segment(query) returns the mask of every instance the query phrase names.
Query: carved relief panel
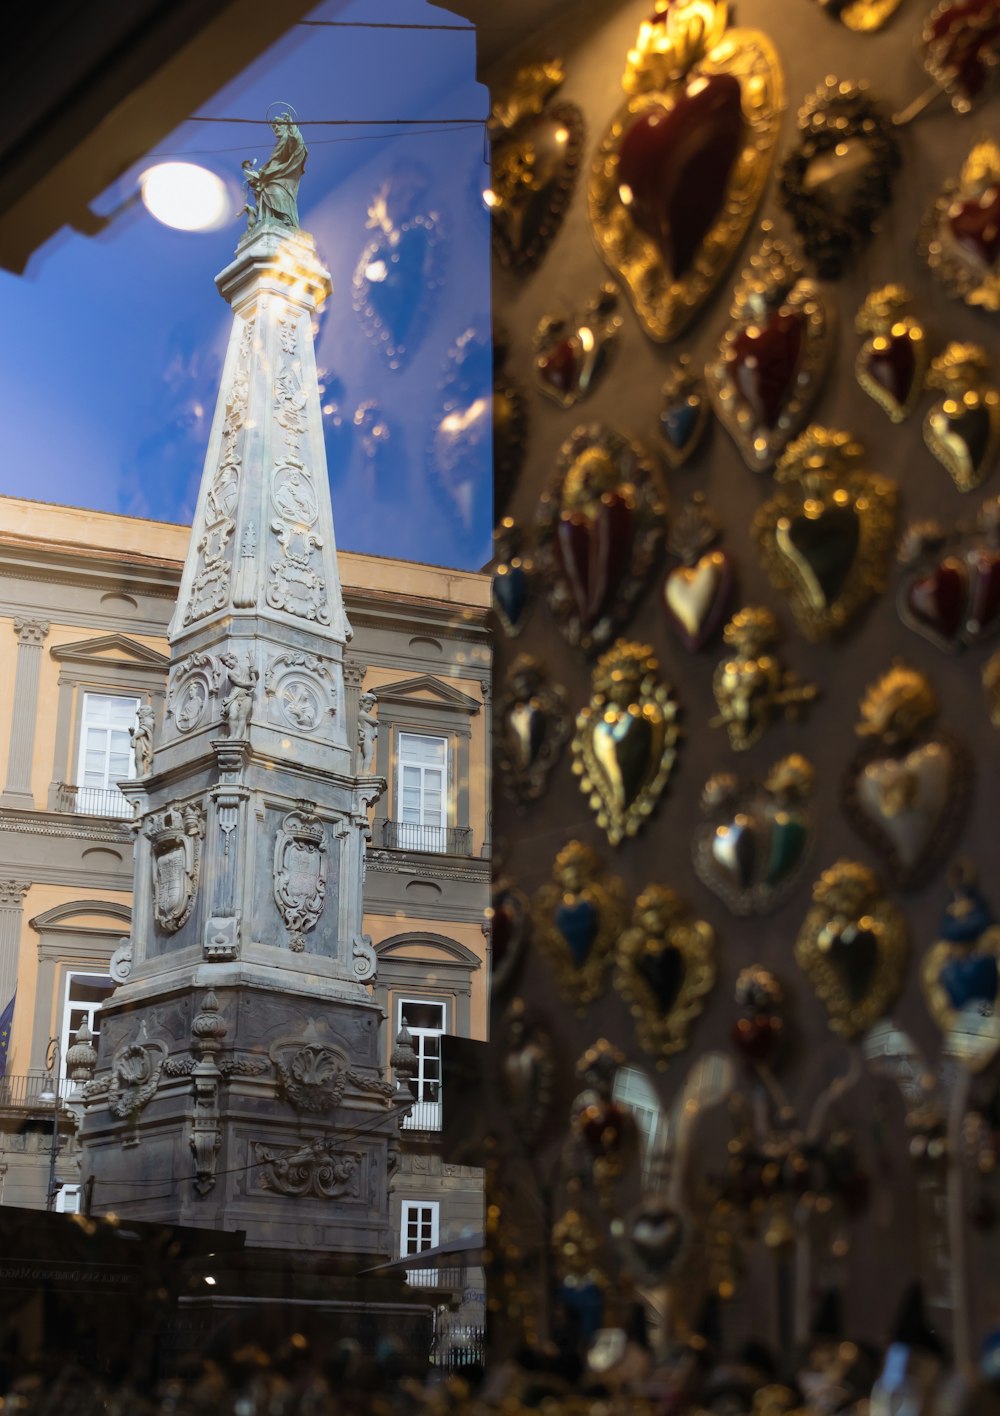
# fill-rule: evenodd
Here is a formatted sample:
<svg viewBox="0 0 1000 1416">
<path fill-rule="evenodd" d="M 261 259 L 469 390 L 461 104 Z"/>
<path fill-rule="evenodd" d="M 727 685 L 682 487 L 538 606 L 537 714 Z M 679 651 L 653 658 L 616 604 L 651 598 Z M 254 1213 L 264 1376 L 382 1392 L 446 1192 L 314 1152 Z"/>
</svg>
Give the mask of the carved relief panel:
<svg viewBox="0 0 1000 1416">
<path fill-rule="evenodd" d="M 338 710 L 337 684 L 332 665 L 320 656 L 292 650 L 280 654 L 269 663 L 264 684 L 267 706 L 267 721 L 282 730 L 311 735 L 323 735 Z"/>
<path fill-rule="evenodd" d="M 199 727 L 207 726 L 215 720 L 217 713 L 217 700 L 225 675 L 225 667 L 217 656 L 206 653 L 193 653 L 180 661 L 172 670 L 169 679 L 165 715 L 179 735 L 184 735 Z"/>
</svg>

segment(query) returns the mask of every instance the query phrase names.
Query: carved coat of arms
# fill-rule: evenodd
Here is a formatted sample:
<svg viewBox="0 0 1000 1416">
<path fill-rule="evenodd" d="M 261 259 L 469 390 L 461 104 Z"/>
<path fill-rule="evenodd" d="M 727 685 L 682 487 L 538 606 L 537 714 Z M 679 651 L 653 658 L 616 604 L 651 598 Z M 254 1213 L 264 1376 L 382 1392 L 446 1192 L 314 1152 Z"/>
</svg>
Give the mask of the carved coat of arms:
<svg viewBox="0 0 1000 1416">
<path fill-rule="evenodd" d="M 182 809 L 170 808 L 147 818 L 144 829 L 151 845 L 153 901 L 155 919 L 160 928 L 174 934 L 186 923 L 193 909 L 200 872 L 201 840 L 204 833 L 204 815 L 197 805 L 189 804 Z"/>
<path fill-rule="evenodd" d="M 324 905 L 327 879 L 327 851 L 323 824 L 311 811 L 301 810 L 288 814 L 276 836 L 273 873 L 275 901 L 289 934 L 289 947 L 296 952 L 304 949 L 304 934 L 315 927 Z"/>
</svg>

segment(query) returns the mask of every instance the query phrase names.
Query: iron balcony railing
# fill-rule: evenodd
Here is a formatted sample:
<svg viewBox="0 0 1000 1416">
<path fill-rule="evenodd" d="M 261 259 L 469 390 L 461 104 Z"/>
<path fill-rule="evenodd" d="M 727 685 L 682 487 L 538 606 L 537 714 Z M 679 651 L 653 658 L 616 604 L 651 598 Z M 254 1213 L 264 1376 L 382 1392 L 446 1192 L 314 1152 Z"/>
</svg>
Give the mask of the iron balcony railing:
<svg viewBox="0 0 1000 1416">
<path fill-rule="evenodd" d="M 416 1101 L 407 1115 L 402 1119 L 402 1129 L 425 1131 L 440 1131 L 442 1127 L 442 1104 L 440 1100 L 434 1102 L 428 1101 Z"/>
<path fill-rule="evenodd" d="M 381 847 L 388 849 L 467 856 L 471 855 L 472 845 L 472 827 L 450 827 L 418 824 L 387 819 L 382 822 Z"/>
<path fill-rule="evenodd" d="M 12 1075 L 0 1076 L 0 1109 L 28 1109 L 51 1110 L 53 1105 L 52 1097 L 43 1098 L 41 1093 L 54 1084 L 46 1075 Z M 79 1097 L 78 1085 L 66 1077 L 62 1077 L 59 1082 L 59 1100 L 61 1104 Z"/>
<path fill-rule="evenodd" d="M 132 805 L 118 788 L 94 788 L 60 783 L 56 806 L 59 811 L 115 819 L 131 819 L 133 812 Z"/>
<path fill-rule="evenodd" d="M 423 1269 L 411 1269 L 406 1271 L 406 1282 L 413 1287 L 430 1287 L 460 1292 L 466 1280 L 467 1269 L 460 1267 L 450 1267 L 436 1266 Z M 411 1254 L 412 1259 L 420 1256 Z"/>
</svg>

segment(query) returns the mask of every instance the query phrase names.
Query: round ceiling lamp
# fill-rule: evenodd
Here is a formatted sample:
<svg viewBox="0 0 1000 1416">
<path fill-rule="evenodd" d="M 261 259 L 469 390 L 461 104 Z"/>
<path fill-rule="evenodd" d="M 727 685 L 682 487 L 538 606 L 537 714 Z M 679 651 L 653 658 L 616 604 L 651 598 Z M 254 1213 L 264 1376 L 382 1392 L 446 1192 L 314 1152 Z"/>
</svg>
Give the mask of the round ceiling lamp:
<svg viewBox="0 0 1000 1416">
<path fill-rule="evenodd" d="M 154 218 L 166 225 L 179 230 L 193 232 L 217 230 L 231 215 L 230 195 L 222 179 L 204 167 L 186 162 L 164 162 L 150 168 L 140 176 L 140 190 L 143 203 Z"/>
</svg>

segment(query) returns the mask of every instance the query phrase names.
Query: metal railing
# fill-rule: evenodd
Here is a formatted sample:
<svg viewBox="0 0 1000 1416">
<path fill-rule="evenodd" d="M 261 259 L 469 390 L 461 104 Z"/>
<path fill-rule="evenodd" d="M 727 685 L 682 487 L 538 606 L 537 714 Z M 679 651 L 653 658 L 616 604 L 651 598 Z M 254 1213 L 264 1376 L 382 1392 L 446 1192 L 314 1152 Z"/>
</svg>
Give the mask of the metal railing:
<svg viewBox="0 0 1000 1416">
<path fill-rule="evenodd" d="M 467 1270 L 462 1267 L 448 1266 L 437 1266 L 424 1269 L 406 1270 L 406 1282 L 413 1287 L 431 1287 L 451 1290 L 459 1294 L 466 1280 Z"/>
<path fill-rule="evenodd" d="M 386 819 L 382 823 L 381 847 L 388 849 L 469 856 L 472 849 L 472 827 L 451 827 L 427 825 Z"/>
<path fill-rule="evenodd" d="M 133 812 L 132 805 L 118 788 L 93 788 L 60 782 L 56 803 L 57 811 L 126 820 L 131 819 Z"/>
<path fill-rule="evenodd" d="M 52 1085 L 51 1080 L 44 1075 L 6 1075 L 0 1078 L 0 1108 L 35 1108 L 52 1110 L 53 1099 L 41 1099 L 41 1093 L 46 1087 Z M 67 1098 L 71 1084 L 65 1078 L 60 1081 L 60 1101 Z"/>
<path fill-rule="evenodd" d="M 424 1101 L 415 1102 L 410 1111 L 402 1120 L 402 1128 L 407 1130 L 438 1131 L 442 1130 L 442 1104 L 440 1100 L 434 1102 Z"/>
<path fill-rule="evenodd" d="M 464 1368 L 484 1365 L 486 1353 L 486 1333 L 483 1327 L 466 1324 L 449 1322 L 439 1317 L 431 1360 L 436 1367 L 451 1371 L 460 1371 Z"/>
</svg>

